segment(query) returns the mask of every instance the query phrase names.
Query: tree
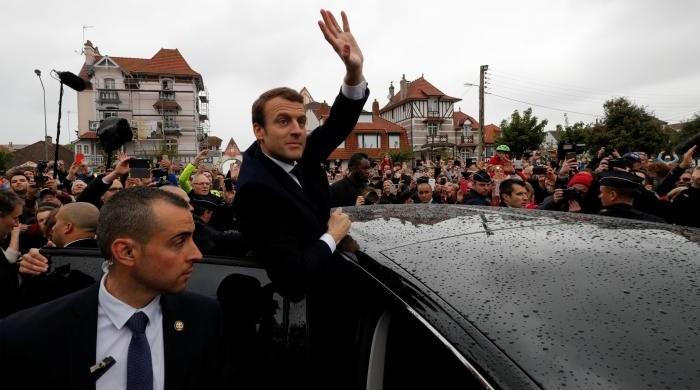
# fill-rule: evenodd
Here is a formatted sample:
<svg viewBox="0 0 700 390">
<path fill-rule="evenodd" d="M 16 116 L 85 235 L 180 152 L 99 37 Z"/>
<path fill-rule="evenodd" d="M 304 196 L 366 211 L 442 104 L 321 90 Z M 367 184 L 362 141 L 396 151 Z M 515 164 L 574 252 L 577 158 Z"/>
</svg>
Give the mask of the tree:
<svg viewBox="0 0 700 390">
<path fill-rule="evenodd" d="M 1 148 L 0 149 L 0 171 L 5 171 L 10 168 L 10 167 L 12 163 L 13 157 L 12 153 L 5 149 Z"/>
<path fill-rule="evenodd" d="M 522 117 L 517 109 L 511 114 L 510 122 L 503 120 L 501 124 L 502 133 L 495 143 L 508 145 L 513 155 L 520 155 L 526 150 L 534 150 L 539 148 L 545 137 L 544 129 L 548 122 L 546 119 L 540 122 L 536 116 L 532 116 L 532 109 L 529 108 L 523 111 Z"/>
<path fill-rule="evenodd" d="M 393 163 L 401 163 L 406 161 L 410 161 L 413 157 L 413 153 L 408 149 L 400 149 L 398 150 L 389 152 L 389 155 Z"/>
<path fill-rule="evenodd" d="M 562 127 L 561 125 L 557 125 L 557 130 L 560 136 L 559 139 L 564 142 L 573 143 L 577 144 L 586 143 L 588 137 L 591 130 L 591 125 L 581 122 L 577 122 L 572 125 L 567 127 Z"/>
<path fill-rule="evenodd" d="M 605 116 L 603 121 L 592 126 L 585 142 L 590 150 L 597 150 L 602 147 L 615 148 L 622 153 L 632 151 L 643 151 L 650 155 L 657 152 L 665 145 L 667 138 L 663 131 L 663 122 L 656 118 L 645 109 L 632 103 L 624 97 L 607 100 L 603 105 Z"/>
<path fill-rule="evenodd" d="M 690 138 L 700 133 L 700 114 L 695 114 L 694 118 L 689 121 L 684 123 L 680 131 L 676 132 L 674 131 L 671 138 L 671 146 L 666 150 L 669 151 Z"/>
</svg>

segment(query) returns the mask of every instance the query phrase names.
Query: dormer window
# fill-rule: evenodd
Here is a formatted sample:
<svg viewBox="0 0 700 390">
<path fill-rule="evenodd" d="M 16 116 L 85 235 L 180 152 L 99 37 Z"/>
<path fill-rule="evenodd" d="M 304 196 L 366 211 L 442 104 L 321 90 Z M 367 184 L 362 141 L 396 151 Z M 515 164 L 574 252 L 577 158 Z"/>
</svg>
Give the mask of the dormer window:
<svg viewBox="0 0 700 390">
<path fill-rule="evenodd" d="M 107 89 L 115 89 L 115 80 L 112 78 L 105 78 L 104 81 L 104 88 Z"/>
<path fill-rule="evenodd" d="M 173 90 L 174 81 L 171 79 L 163 79 L 162 78 L 161 83 L 162 90 L 167 90 L 165 91 Z"/>
</svg>

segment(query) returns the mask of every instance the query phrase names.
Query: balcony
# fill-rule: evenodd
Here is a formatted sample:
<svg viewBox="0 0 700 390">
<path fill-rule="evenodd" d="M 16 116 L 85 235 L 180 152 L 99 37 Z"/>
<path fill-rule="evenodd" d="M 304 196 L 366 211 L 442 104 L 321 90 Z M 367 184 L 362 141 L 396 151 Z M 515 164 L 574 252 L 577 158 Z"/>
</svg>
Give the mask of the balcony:
<svg viewBox="0 0 700 390">
<path fill-rule="evenodd" d="M 475 144 L 474 137 L 473 135 L 467 135 L 469 136 L 461 135 L 460 142 L 462 144 L 473 145 Z"/>
<path fill-rule="evenodd" d="M 111 90 L 101 90 L 98 92 L 98 96 L 97 103 L 100 104 L 117 104 L 117 105 L 121 103 L 118 92 Z"/>
<path fill-rule="evenodd" d="M 182 130 L 176 120 L 166 120 L 158 123 L 158 129 L 162 131 L 165 136 L 179 136 L 182 134 Z"/>
<path fill-rule="evenodd" d="M 105 161 L 105 159 L 103 155 L 85 155 L 84 158 L 85 163 L 90 167 L 94 168 L 103 165 Z"/>
<path fill-rule="evenodd" d="M 426 138 L 426 144 L 448 144 L 448 135 L 444 134 L 439 134 L 437 135 L 427 135 Z"/>
<path fill-rule="evenodd" d="M 173 91 L 160 91 L 159 94 L 159 100 L 175 100 L 175 92 Z"/>
<path fill-rule="evenodd" d="M 158 99 L 153 106 L 156 110 L 174 109 L 178 110 L 182 109 L 176 101 L 176 96 L 175 91 L 160 91 L 159 94 Z"/>
</svg>

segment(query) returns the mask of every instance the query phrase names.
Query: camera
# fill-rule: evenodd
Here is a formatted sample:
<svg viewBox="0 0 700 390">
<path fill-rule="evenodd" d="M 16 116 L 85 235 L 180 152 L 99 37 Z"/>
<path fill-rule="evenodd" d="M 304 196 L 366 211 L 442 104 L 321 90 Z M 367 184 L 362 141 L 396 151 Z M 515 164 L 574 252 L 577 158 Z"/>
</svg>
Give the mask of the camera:
<svg viewBox="0 0 700 390">
<path fill-rule="evenodd" d="M 537 166 L 533 167 L 533 174 L 536 175 L 545 175 L 547 172 L 547 167 L 541 166 Z"/>
<path fill-rule="evenodd" d="M 612 170 L 615 168 L 620 168 L 624 169 L 627 168 L 627 162 L 625 159 L 621 158 L 619 159 L 612 159 L 608 160 L 608 170 Z"/>
<path fill-rule="evenodd" d="M 439 184 L 444 186 L 445 185 L 447 184 L 447 178 L 443 177 L 441 179 L 440 177 L 440 181 Z"/>
<path fill-rule="evenodd" d="M 567 188 L 562 191 L 562 194 L 563 200 L 576 200 L 581 198 L 581 194 L 577 189 L 573 188 Z"/>
</svg>

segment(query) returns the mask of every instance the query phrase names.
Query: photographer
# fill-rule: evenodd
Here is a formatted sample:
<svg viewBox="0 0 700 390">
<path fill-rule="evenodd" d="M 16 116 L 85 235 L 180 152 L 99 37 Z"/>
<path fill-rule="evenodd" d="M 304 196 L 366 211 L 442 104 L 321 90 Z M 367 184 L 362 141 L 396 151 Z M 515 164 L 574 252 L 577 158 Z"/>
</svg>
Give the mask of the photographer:
<svg viewBox="0 0 700 390">
<path fill-rule="evenodd" d="M 594 208 L 589 206 L 591 202 L 585 202 L 588 193 L 594 182 L 593 175 L 585 171 L 576 174 L 569 180 L 564 189 L 560 188 L 555 189 L 552 195 L 545 198 L 542 203 L 538 206 L 538 209 L 568 212 L 576 212 L 591 213 L 596 212 Z"/>
</svg>

